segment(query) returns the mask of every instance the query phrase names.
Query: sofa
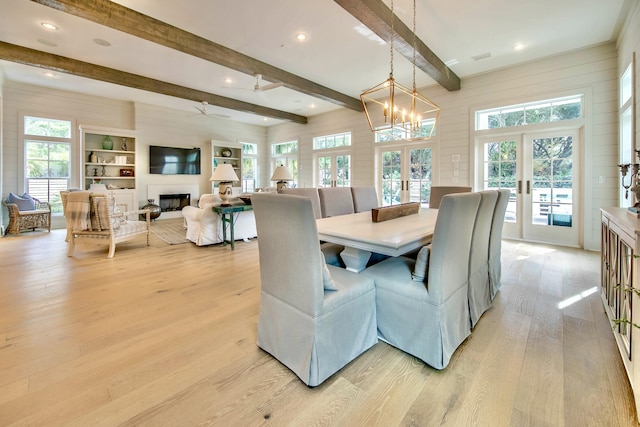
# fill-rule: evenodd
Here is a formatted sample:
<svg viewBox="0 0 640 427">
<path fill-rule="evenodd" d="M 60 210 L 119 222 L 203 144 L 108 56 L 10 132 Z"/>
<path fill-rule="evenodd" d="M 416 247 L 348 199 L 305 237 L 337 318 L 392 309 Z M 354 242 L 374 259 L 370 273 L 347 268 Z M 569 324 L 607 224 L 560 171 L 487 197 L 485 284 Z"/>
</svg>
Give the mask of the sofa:
<svg viewBox="0 0 640 427">
<path fill-rule="evenodd" d="M 203 246 L 221 243 L 223 240 L 222 222 L 219 215 L 212 210 L 213 206 L 218 206 L 223 202 L 217 194 L 202 194 L 198 202 L 198 206 L 187 206 L 182 209 L 182 214 L 185 220 L 187 230 L 186 235 L 187 239 L 199 246 Z M 247 240 L 257 236 L 255 220 L 253 211 L 245 211 L 234 214 L 234 236 L 235 240 Z M 233 204 L 245 204 L 239 198 L 230 202 Z M 231 234 L 227 231 L 227 235 Z"/>
</svg>

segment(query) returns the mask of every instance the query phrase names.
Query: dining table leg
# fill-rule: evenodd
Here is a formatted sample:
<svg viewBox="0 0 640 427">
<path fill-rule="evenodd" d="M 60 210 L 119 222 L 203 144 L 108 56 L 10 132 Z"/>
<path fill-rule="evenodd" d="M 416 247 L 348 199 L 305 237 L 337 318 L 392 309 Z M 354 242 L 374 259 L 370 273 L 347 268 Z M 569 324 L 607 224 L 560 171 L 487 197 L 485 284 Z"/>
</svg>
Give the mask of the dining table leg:
<svg viewBox="0 0 640 427">
<path fill-rule="evenodd" d="M 365 269 L 368 261 L 371 255 L 370 251 L 363 250 L 346 246 L 340 254 L 342 259 L 345 264 L 347 270 L 358 273 Z"/>
</svg>

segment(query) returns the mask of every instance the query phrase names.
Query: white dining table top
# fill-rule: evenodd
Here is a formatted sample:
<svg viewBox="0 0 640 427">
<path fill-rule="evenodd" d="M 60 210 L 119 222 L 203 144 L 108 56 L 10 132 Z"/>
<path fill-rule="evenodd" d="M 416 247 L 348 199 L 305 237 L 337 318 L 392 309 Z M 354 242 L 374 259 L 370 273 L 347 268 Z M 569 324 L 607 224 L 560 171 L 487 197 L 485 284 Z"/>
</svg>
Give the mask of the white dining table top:
<svg viewBox="0 0 640 427">
<path fill-rule="evenodd" d="M 377 223 L 373 223 L 371 211 L 325 218 L 316 220 L 318 233 L 320 240 L 343 245 L 349 247 L 391 256 L 398 256 L 419 248 L 427 244 L 431 241 L 437 217 L 438 210 L 423 208 L 416 214 L 401 217 Z"/>
</svg>

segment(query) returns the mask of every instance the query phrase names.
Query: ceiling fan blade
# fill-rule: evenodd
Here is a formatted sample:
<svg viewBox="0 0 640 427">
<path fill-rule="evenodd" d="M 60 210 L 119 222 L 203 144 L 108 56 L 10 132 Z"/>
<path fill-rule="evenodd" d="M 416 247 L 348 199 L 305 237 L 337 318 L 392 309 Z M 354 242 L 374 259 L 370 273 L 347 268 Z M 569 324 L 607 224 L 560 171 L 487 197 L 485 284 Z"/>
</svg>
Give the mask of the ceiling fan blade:
<svg viewBox="0 0 640 427">
<path fill-rule="evenodd" d="M 259 90 L 262 91 L 266 91 L 278 88 L 283 86 L 283 83 L 279 82 L 278 83 L 274 83 L 266 85 L 259 87 Z"/>
</svg>

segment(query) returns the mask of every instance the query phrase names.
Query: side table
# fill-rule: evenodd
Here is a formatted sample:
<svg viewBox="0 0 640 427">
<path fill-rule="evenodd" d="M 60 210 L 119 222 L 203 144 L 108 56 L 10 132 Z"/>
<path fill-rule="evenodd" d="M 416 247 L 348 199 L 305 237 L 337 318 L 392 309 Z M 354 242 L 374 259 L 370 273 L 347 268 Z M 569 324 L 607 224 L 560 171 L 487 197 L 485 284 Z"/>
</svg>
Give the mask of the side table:
<svg viewBox="0 0 640 427">
<path fill-rule="evenodd" d="M 234 213 L 238 212 L 254 210 L 251 205 L 233 205 L 231 206 L 216 206 L 212 207 L 213 211 L 219 215 L 222 222 L 223 238 L 223 246 L 226 246 L 227 243 L 230 243 L 232 251 L 235 249 L 234 228 L 235 221 L 234 220 Z M 230 236 L 230 240 L 227 240 L 227 223 L 229 226 Z"/>
</svg>

